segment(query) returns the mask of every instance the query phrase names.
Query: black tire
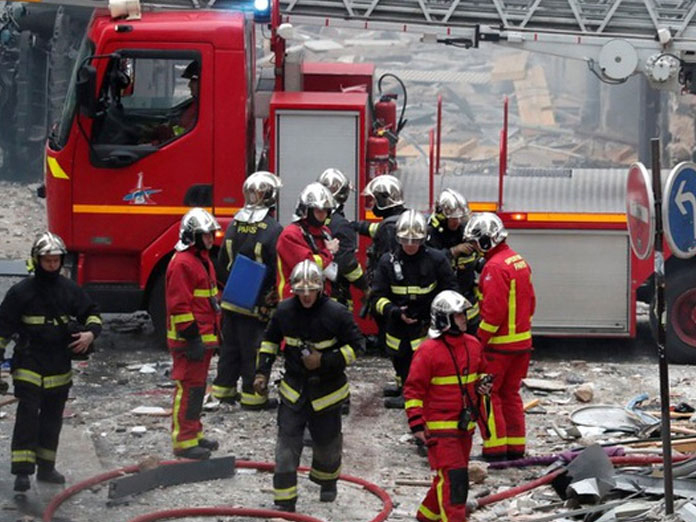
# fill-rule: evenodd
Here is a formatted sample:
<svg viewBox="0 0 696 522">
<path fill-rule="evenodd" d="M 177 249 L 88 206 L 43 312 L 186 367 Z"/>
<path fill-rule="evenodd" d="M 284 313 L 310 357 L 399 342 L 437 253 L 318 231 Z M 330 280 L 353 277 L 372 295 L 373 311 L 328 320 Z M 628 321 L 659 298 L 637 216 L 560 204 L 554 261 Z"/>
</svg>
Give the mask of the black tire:
<svg viewBox="0 0 696 522">
<path fill-rule="evenodd" d="M 667 273 L 665 297 L 667 314 L 666 329 L 666 352 L 669 362 L 679 364 L 696 364 L 696 268 L 691 264 L 679 266 L 672 272 L 668 269 Z M 651 307 L 651 324 L 656 325 L 654 315 L 655 308 L 654 301 Z"/>
<path fill-rule="evenodd" d="M 148 303 L 148 312 L 152 321 L 154 341 L 159 348 L 167 349 L 167 339 L 165 291 L 165 272 L 163 271 L 156 276 L 149 294 Z"/>
</svg>

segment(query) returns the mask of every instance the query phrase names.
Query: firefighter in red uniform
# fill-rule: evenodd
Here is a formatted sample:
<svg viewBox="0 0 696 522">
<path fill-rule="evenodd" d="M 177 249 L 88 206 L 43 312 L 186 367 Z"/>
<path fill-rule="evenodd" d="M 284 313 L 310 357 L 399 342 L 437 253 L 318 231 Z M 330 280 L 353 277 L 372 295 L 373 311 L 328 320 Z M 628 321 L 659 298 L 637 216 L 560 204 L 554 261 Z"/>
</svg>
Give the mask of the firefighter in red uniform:
<svg viewBox="0 0 696 522">
<path fill-rule="evenodd" d="M 168 328 L 167 339 L 173 362 L 171 377 L 176 382 L 172 418 L 172 437 L 174 454 L 185 458 L 207 459 L 211 451 L 218 449 L 218 442 L 204 437 L 200 418 L 205 391 L 206 380 L 213 351 L 220 345 L 219 332 L 220 309 L 218 302 L 218 292 L 214 267 L 209 257 L 209 252 L 214 242 L 214 233 L 221 228 L 213 216 L 202 208 L 193 208 L 182 218 L 176 252 L 169 263 L 166 274 L 166 299 Z"/>
<path fill-rule="evenodd" d="M 290 287 L 287 283 L 292 270 L 300 262 L 306 259 L 313 261 L 323 270 L 328 280 L 335 280 L 337 273 L 337 266 L 333 261 L 334 254 L 338 251 L 339 243 L 338 239 L 332 239 L 328 228 L 324 224 L 330 213 L 336 206 L 336 202 L 329 189 L 320 183 L 315 182 L 306 186 L 302 191 L 298 199 L 292 223 L 281 232 L 276 247 L 278 259 L 278 293 L 281 300 L 292 296 Z"/>
<path fill-rule="evenodd" d="M 431 487 L 419 508 L 416 519 L 423 522 L 446 520 L 452 522 L 463 522 L 466 518 L 466 504 L 468 493 L 468 465 L 474 430 L 477 422 L 483 433 L 486 429 L 487 405 L 490 386 L 484 374 L 485 366 L 481 344 L 475 337 L 465 333 L 467 327 L 466 312 L 472 305 L 458 292 L 447 290 L 437 294 L 432 303 L 429 339 L 424 341 L 414 356 L 409 374 L 404 387 L 405 406 L 409 424 L 414 436 L 427 446 L 429 463 L 436 473 Z"/>
<path fill-rule="evenodd" d="M 274 409 L 278 400 L 254 393 L 253 384 L 255 374 L 256 352 L 271 314 L 278 302 L 276 283 L 276 242 L 283 228 L 275 218 L 278 191 L 281 186 L 280 178 L 269 172 L 261 171 L 252 174 L 243 183 L 245 205 L 235 216 L 228 228 L 218 256 L 218 280 L 226 282 L 233 265 L 239 254 L 266 266 L 266 272 L 255 306 L 250 309 L 241 308 L 223 297 L 222 303 L 223 315 L 222 327 L 223 339 L 216 377 L 212 389 L 213 396 L 224 402 L 233 403 L 240 398 L 237 386 L 240 375 L 242 380 L 241 407 L 248 410 Z"/>
<path fill-rule="evenodd" d="M 475 335 L 478 328 L 479 318 L 479 307 L 477 295 L 476 276 L 476 269 L 480 256 L 473 244 L 464 240 L 463 234 L 465 225 L 471 217 L 471 211 L 465 198 L 458 192 L 452 189 L 445 189 L 440 194 L 437 200 L 435 213 L 430 217 L 429 223 L 427 245 L 431 247 L 442 251 L 450 261 L 457 278 L 459 290 L 472 305 L 467 311 L 467 333 Z"/>
<path fill-rule="evenodd" d="M 532 348 L 531 320 L 535 310 L 535 295 L 531 278 L 531 270 L 527 262 L 506 244 L 507 231 L 499 217 L 491 213 L 483 213 L 472 216 L 465 229 L 465 235 L 468 240 L 475 242 L 478 250 L 483 253 L 486 262 L 480 277 L 479 286 L 482 295 L 481 310 L 481 320 L 477 334 L 484 348 L 488 372 L 493 378 L 492 401 L 492 414 L 489 420 L 490 437 L 484 439 L 483 456 L 486 460 L 510 460 L 524 457 L 526 443 L 523 405 L 519 390 L 521 381 L 527 374 Z"/>
<path fill-rule="evenodd" d="M 62 485 L 66 478 L 54 468 L 64 408 L 72 382 L 71 359 L 88 353 L 93 341 L 101 331 L 101 320 L 96 306 L 75 282 L 62 276 L 60 272 L 67 251 L 61 237 L 46 231 L 33 242 L 31 253 L 34 275 L 23 280 L 10 288 L 0 306 L 0 356 L 4 357 L 4 349 L 13 336 L 17 335 L 12 360 L 12 373 L 15 397 L 19 400 L 12 440 L 11 473 L 16 475 L 14 490 L 22 493 L 30 488 L 30 477 L 38 466 L 37 480 Z M 0 378 L 0 385 L 6 384 Z"/>
<path fill-rule="evenodd" d="M 361 266 L 356 256 L 357 246 L 357 240 L 356 233 L 351 224 L 344 214 L 344 206 L 349 196 L 352 187 L 345 175 L 339 169 L 329 168 L 320 175 L 318 182 L 326 186 L 332 193 L 338 206 L 332 211 L 327 223 L 333 237 L 339 240 L 339 247 L 334 258 L 338 269 L 336 280 L 332 282 L 331 297 L 353 310 L 353 302 L 350 289 L 351 285 L 363 292 L 367 292 L 367 281 Z"/>
<path fill-rule="evenodd" d="M 357 352 L 363 349 L 363 337 L 347 308 L 323 295 L 324 277 L 321 269 L 313 261 L 303 260 L 293 270 L 289 280 L 294 296 L 281 302 L 270 321 L 260 348 L 254 387 L 258 394 L 265 394 L 273 364 L 283 341 L 285 345 L 283 352 L 285 371 L 280 386 L 281 403 L 278 412 L 278 434 L 275 453 L 275 468 L 273 480 L 275 505 L 283 511 L 295 511 L 297 496 L 297 473 L 303 446 L 303 432 L 307 427 L 311 435 L 313 449 L 312 462 L 309 479 L 321 486 L 320 502 L 332 502 L 337 496 L 336 484 L 340 471 L 342 454 L 341 405 L 349 398 L 349 387 L 345 369 L 355 361 Z"/>
</svg>

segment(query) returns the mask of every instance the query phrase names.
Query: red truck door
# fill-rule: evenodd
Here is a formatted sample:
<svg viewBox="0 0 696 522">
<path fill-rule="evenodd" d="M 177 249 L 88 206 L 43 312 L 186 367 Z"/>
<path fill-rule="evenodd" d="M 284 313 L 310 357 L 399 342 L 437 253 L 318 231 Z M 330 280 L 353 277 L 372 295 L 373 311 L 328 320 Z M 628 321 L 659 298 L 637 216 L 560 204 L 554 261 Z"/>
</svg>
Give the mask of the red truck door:
<svg viewBox="0 0 696 522">
<path fill-rule="evenodd" d="M 73 236 L 76 249 L 85 253 L 81 269 L 83 282 L 110 282 L 131 283 L 140 281 L 140 253 L 181 218 L 193 206 L 211 207 L 212 203 L 213 153 L 213 48 L 205 44 L 146 44 L 133 48 L 138 42 L 129 43 L 129 49 L 114 41 L 104 52 L 119 54 L 100 65 L 105 71 L 99 92 L 102 110 L 87 132 L 83 132 L 74 167 L 73 200 Z"/>
</svg>

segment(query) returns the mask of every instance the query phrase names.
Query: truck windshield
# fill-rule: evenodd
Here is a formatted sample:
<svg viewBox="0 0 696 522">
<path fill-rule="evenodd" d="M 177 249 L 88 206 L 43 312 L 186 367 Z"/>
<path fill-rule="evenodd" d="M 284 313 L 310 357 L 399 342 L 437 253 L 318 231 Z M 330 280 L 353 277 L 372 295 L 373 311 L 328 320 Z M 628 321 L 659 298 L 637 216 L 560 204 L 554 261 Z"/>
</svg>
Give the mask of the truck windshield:
<svg viewBox="0 0 696 522">
<path fill-rule="evenodd" d="M 59 121 L 57 122 L 50 135 L 50 144 L 52 148 L 59 149 L 65 146 L 69 135 L 71 126 L 76 110 L 77 101 L 76 94 L 76 82 L 78 70 L 84 59 L 88 56 L 94 53 L 95 46 L 92 41 L 85 37 L 82 42 L 74 66 L 70 82 Z"/>
</svg>

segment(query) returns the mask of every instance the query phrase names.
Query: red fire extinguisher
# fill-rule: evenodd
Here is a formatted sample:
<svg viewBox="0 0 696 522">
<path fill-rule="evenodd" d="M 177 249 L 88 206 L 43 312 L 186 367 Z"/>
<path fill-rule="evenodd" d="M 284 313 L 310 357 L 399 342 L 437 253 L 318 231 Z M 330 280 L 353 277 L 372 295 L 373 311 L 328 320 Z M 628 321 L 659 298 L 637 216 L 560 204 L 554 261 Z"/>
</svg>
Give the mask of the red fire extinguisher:
<svg viewBox="0 0 696 522">
<path fill-rule="evenodd" d="M 372 135 L 379 138 L 384 138 L 388 141 L 389 157 L 389 172 L 396 170 L 397 166 L 396 159 L 396 149 L 400 132 L 407 122 L 404 117 L 407 100 L 407 92 L 404 83 L 396 76 L 390 73 L 386 73 L 379 78 L 378 83 L 379 100 L 374 106 L 373 116 L 374 118 Z M 403 101 L 400 115 L 397 122 L 397 106 L 396 101 L 398 97 L 395 93 L 382 93 L 382 83 L 384 79 L 389 77 L 393 78 L 400 84 L 403 94 Z"/>
<path fill-rule="evenodd" d="M 387 174 L 391 171 L 390 166 L 390 142 L 388 138 L 384 136 L 369 136 L 367 144 L 367 183 L 379 175 Z"/>
</svg>

